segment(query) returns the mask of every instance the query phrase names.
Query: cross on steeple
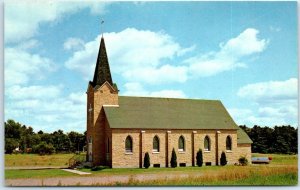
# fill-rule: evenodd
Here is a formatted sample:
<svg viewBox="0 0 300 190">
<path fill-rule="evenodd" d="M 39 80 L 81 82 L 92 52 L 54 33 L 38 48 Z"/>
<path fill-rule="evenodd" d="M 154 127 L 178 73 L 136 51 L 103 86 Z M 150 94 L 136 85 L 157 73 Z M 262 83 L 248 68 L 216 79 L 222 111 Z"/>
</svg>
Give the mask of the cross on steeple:
<svg viewBox="0 0 300 190">
<path fill-rule="evenodd" d="M 104 20 L 101 20 L 100 26 L 101 24 L 102 28 L 102 37 L 103 39 L 104 27 Z"/>
</svg>

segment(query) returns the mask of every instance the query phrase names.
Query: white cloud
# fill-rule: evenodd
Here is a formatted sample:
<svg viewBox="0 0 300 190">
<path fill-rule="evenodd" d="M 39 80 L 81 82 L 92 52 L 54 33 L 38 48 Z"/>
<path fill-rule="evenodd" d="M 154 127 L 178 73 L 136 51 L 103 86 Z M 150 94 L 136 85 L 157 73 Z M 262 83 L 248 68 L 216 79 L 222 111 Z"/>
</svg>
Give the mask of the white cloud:
<svg viewBox="0 0 300 190">
<path fill-rule="evenodd" d="M 274 103 L 279 101 L 296 100 L 298 97 L 298 80 L 295 78 L 291 78 L 285 81 L 272 81 L 249 84 L 243 87 L 238 90 L 238 96 L 243 97 L 245 97 L 261 103 L 267 103 L 269 102 Z"/>
<path fill-rule="evenodd" d="M 124 71 L 123 75 L 127 80 L 132 81 L 136 81 L 145 82 L 151 84 L 156 84 L 172 82 L 177 82 L 182 83 L 186 81 L 187 79 L 187 68 L 183 66 L 182 66 L 163 65 L 162 67 L 156 68 L 150 67 L 140 68 L 129 70 Z"/>
<path fill-rule="evenodd" d="M 228 108 L 227 110 L 230 114 L 231 116 L 238 125 L 248 124 L 250 122 L 246 119 L 250 119 L 248 118 L 253 115 L 253 114 L 252 110 L 248 109 L 234 108 Z M 252 123 L 251 124 L 252 126 Z"/>
<path fill-rule="evenodd" d="M 84 46 L 84 41 L 82 39 L 76 38 L 68 38 L 64 43 L 63 45 L 65 50 L 79 50 L 83 48 Z"/>
<path fill-rule="evenodd" d="M 108 33 L 104 34 L 105 37 L 106 47 L 110 63 L 111 70 L 116 73 L 120 74 L 127 80 L 131 81 L 133 76 L 136 81 L 142 80 L 141 81 L 148 83 L 174 82 L 185 81 L 187 77 L 186 74 L 186 69 L 184 66 L 162 65 L 163 60 L 172 60 L 173 56 L 182 55 L 187 52 L 192 51 L 193 47 L 185 49 L 180 47 L 180 45 L 173 40 L 171 36 L 162 32 L 153 32 L 145 30 L 139 30 L 132 28 L 128 28 L 118 33 Z M 78 71 L 83 75 L 85 79 L 91 79 L 94 69 L 99 47 L 100 40 L 101 36 L 100 35 L 93 41 L 85 43 L 83 50 L 76 51 L 70 59 L 65 62 L 66 67 Z M 155 77 L 147 77 L 150 75 Z M 177 77 L 181 74 L 181 78 Z"/>
<path fill-rule="evenodd" d="M 184 61 L 189 64 L 189 72 L 195 77 L 206 77 L 215 75 L 222 72 L 238 68 L 244 68 L 248 66 L 245 63 L 241 62 L 241 59 L 246 56 L 261 52 L 265 49 L 269 41 L 264 39 L 259 40 L 257 36 L 259 32 L 257 29 L 248 28 L 236 37 L 229 40 L 225 43 L 220 43 L 220 50 L 217 52 L 210 52 L 203 55 L 197 55 Z"/>
<path fill-rule="evenodd" d="M 124 93 L 120 94 L 123 95 L 133 96 L 152 97 L 160 97 L 177 98 L 185 98 L 187 97 L 183 91 L 179 90 L 170 90 L 152 91 L 152 92 L 145 90 L 141 84 L 136 82 L 129 82 L 131 83 L 127 83 L 124 85 L 125 89 Z"/>
<path fill-rule="evenodd" d="M 248 66 L 240 60 L 246 56 L 261 52 L 266 48 L 268 41 L 264 39 L 259 40 L 257 36 L 259 31 L 255 29 L 249 28 L 244 31 L 236 37 L 229 40 L 225 43 L 220 43 L 220 50 L 217 52 L 211 52 L 186 59 L 182 65 L 172 63 L 174 56 L 182 56 L 188 53 L 194 52 L 196 47 L 192 46 L 187 48 L 183 48 L 170 36 L 162 32 L 155 32 L 128 28 L 118 33 L 110 33 L 104 34 L 105 38 L 107 51 L 112 71 L 120 75 L 128 82 L 138 81 L 148 84 L 158 84 L 174 82 L 178 82 L 182 83 L 187 81 L 188 77 L 208 77 L 226 71 L 238 68 L 244 68 Z M 85 43 L 84 49 L 80 50 L 74 52 L 72 57 L 65 62 L 65 67 L 78 71 L 83 75 L 86 80 L 91 79 L 95 65 L 101 36 L 99 35 L 95 40 Z"/>
<path fill-rule="evenodd" d="M 12 86 L 6 90 L 5 95 L 5 119 L 12 118 L 24 124 L 33 126 L 36 129 L 47 131 L 51 131 L 61 129 L 69 131 L 72 130 L 83 132 L 86 128 L 85 121 L 86 123 L 86 114 L 84 114 L 86 110 L 86 94 L 83 92 L 74 92 L 64 97 L 62 91 L 64 86 L 60 85 L 54 86 L 55 85 L 44 86 Z"/>
<path fill-rule="evenodd" d="M 52 85 L 48 86 L 32 86 L 24 87 L 17 85 L 13 85 L 13 86 L 6 88 L 5 95 L 12 99 L 16 99 L 20 100 L 25 99 L 32 99 L 41 98 L 45 99 L 54 98 L 58 97 L 61 93 L 61 91 L 63 87 L 62 85 L 56 86 Z"/>
<path fill-rule="evenodd" d="M 27 50 L 35 48 L 39 46 L 40 44 L 38 40 L 34 39 L 29 39 L 31 40 L 24 41 L 18 44 L 15 48 L 26 51 Z"/>
<path fill-rule="evenodd" d="M 267 126 L 282 125 L 286 125 L 290 124 L 296 127 L 298 126 L 298 86 L 298 80 L 295 78 L 291 78 L 284 81 L 272 81 L 250 84 L 240 88 L 238 92 L 238 96 L 248 99 L 257 107 L 256 111 L 252 111 L 248 109 L 232 109 L 229 111 L 238 122 L 240 124 L 258 125 Z"/>
<path fill-rule="evenodd" d="M 109 3 L 105 2 L 91 2 L 93 1 L 81 2 L 77 1 L 70 3 L 66 3 L 62 1 L 54 1 L 32 2 L 28 3 L 28 2 L 13 1 L 11 2 L 5 2 L 5 28 L 4 26 L 5 33 L 5 43 L 18 42 L 32 37 L 38 33 L 40 24 L 44 23 L 57 21 L 67 14 L 71 14 L 83 9 L 88 8 L 92 14 L 102 14 L 106 13 L 105 8 Z"/>
<path fill-rule="evenodd" d="M 28 83 L 29 80 L 34 79 L 41 79 L 46 76 L 44 75 L 46 74 L 57 69 L 56 65 L 49 59 L 45 57 L 43 57 L 37 54 L 31 54 L 22 49 L 14 48 L 6 48 L 4 53 L 5 57 L 5 85 L 8 86 L 16 84 L 24 84 Z"/>
<path fill-rule="evenodd" d="M 258 111 L 253 111 L 249 109 L 230 108 L 232 109 L 228 109 L 229 112 L 235 121 L 238 125 L 246 125 L 249 127 L 253 127 L 254 125 L 265 126 L 274 127 L 276 124 L 277 126 L 284 125 L 291 125 L 295 127 L 297 127 L 297 121 L 292 119 L 290 120 L 286 117 L 288 113 L 282 114 L 278 114 L 277 110 L 272 108 L 271 107 L 272 111 L 267 114 L 262 113 L 263 109 L 265 109 L 266 108 L 261 108 L 260 107 Z"/>
<path fill-rule="evenodd" d="M 259 40 L 257 36 L 259 32 L 258 30 L 252 28 L 248 28 L 236 37 L 231 39 L 224 44 L 222 42 L 220 45 L 221 50 L 220 54 L 225 54 L 223 55 L 230 56 L 239 57 L 252 54 L 261 52 L 265 49 L 267 44 L 268 44 L 268 40 L 263 39 Z"/>
<path fill-rule="evenodd" d="M 78 92 L 76 93 L 72 93 L 69 95 L 69 99 L 73 102 L 77 104 L 84 104 L 85 106 L 86 102 L 86 98 L 87 99 L 85 95 L 86 94 L 80 93 L 82 92 Z"/>
</svg>

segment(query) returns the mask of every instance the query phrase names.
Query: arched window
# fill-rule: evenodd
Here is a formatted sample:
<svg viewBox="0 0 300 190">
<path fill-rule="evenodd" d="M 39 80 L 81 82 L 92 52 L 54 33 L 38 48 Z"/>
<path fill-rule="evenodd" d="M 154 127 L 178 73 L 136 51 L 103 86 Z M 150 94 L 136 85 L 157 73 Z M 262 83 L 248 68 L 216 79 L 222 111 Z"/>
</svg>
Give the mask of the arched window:
<svg viewBox="0 0 300 190">
<path fill-rule="evenodd" d="M 155 152 L 159 152 L 159 140 L 158 136 L 155 136 L 153 139 L 153 151 Z"/>
<path fill-rule="evenodd" d="M 129 136 L 128 135 L 125 141 L 125 151 L 128 152 L 132 152 L 132 146 L 133 142 L 132 144 L 132 138 Z"/>
<path fill-rule="evenodd" d="M 183 136 L 181 136 L 179 137 L 178 146 L 178 150 L 181 151 L 185 151 L 185 141 Z"/>
<path fill-rule="evenodd" d="M 207 135 L 204 139 L 204 150 L 206 151 L 210 151 L 211 149 L 210 140 L 208 136 Z"/>
<path fill-rule="evenodd" d="M 232 150 L 232 141 L 230 136 L 227 136 L 226 141 L 226 150 Z"/>
</svg>

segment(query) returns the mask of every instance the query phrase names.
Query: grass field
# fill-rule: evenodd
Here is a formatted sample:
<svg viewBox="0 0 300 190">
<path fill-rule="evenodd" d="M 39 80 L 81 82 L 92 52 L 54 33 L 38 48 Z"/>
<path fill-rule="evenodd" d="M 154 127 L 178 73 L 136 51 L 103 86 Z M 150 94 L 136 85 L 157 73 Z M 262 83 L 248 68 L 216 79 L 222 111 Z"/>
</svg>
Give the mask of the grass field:
<svg viewBox="0 0 300 190">
<path fill-rule="evenodd" d="M 63 177 L 78 176 L 77 174 L 69 173 L 71 172 L 66 172 L 60 169 L 43 169 L 39 170 L 6 170 L 5 173 L 5 177 L 6 179 L 10 179 L 29 178 L 39 178 L 56 177 Z"/>
<path fill-rule="evenodd" d="M 185 185 L 191 186 L 208 185 L 296 185 L 298 182 L 298 160 L 297 155 L 292 155 L 270 154 L 266 155 L 254 153 L 252 156 L 271 156 L 273 161 L 269 164 L 265 164 L 244 166 L 223 166 L 185 167 L 169 168 L 129 169 L 106 169 L 99 171 L 92 171 L 89 169 L 82 169 L 80 170 L 92 173 L 91 175 L 83 176 L 84 177 L 119 176 L 118 175 L 132 176 L 148 174 L 162 175 L 163 177 L 158 180 L 137 180 L 131 177 L 128 182 L 118 183 L 120 182 L 108 184 L 112 186 L 143 186 L 156 185 L 160 186 Z M 35 162 L 39 163 L 40 166 L 56 165 L 60 165 L 64 166 L 67 161 L 72 155 L 60 155 L 59 154 L 42 158 L 36 155 L 6 155 L 6 161 L 5 166 L 11 166 L 14 161 L 16 167 L 18 163 L 21 166 L 35 166 Z M 32 178 L 38 178 L 61 177 L 61 178 L 79 175 L 70 173 L 57 169 L 52 169 L 50 170 L 5 170 L 5 179 Z M 188 177 L 182 178 L 181 177 L 170 179 L 164 178 L 169 174 L 177 175 L 184 174 Z M 90 184 L 96 186 L 101 184 Z M 42 160 L 47 161 L 43 164 Z"/>
<path fill-rule="evenodd" d="M 272 157 L 272 164 L 285 165 L 293 164 L 297 165 L 298 161 L 298 156 L 296 155 L 277 154 L 262 154 L 254 153 L 253 152 L 252 157 Z"/>
<path fill-rule="evenodd" d="M 75 154 L 59 154 L 47 155 L 41 156 L 37 154 L 5 154 L 5 167 L 16 167 L 33 166 L 31 167 L 40 166 L 56 166 L 67 167 L 68 165 L 68 160 Z"/>
<path fill-rule="evenodd" d="M 150 180 L 144 181 L 131 179 L 127 182 L 123 183 L 114 183 L 109 185 L 116 186 L 149 186 L 153 185 L 164 186 L 190 186 L 213 185 L 296 185 L 298 180 L 297 175 L 297 167 L 293 166 L 279 167 L 271 167 L 262 165 L 258 166 L 228 166 L 222 167 L 208 168 L 205 172 L 202 168 L 198 168 L 197 174 L 194 169 L 193 172 L 183 172 L 189 176 L 186 178 L 179 177 L 174 179 L 170 179 L 164 178 L 156 180 Z M 195 175 L 203 172 L 204 175 Z"/>
</svg>

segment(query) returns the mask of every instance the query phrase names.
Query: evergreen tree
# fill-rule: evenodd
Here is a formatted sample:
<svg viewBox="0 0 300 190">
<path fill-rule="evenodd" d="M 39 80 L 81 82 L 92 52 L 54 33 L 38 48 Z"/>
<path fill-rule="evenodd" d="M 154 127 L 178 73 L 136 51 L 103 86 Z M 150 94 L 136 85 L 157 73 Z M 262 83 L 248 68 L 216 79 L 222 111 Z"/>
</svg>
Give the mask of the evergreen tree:
<svg viewBox="0 0 300 190">
<path fill-rule="evenodd" d="M 150 164 L 150 157 L 148 152 L 145 153 L 144 162 L 144 166 L 145 168 L 149 168 Z"/>
<path fill-rule="evenodd" d="M 197 153 L 196 160 L 197 160 L 197 164 L 200 168 L 203 164 L 203 160 L 202 149 L 199 149 Z"/>
<path fill-rule="evenodd" d="M 176 153 L 174 149 L 174 147 L 172 151 L 171 162 L 170 160 L 171 167 L 175 168 L 176 166 L 177 168 L 177 158 Z"/>
<path fill-rule="evenodd" d="M 5 152 L 6 154 L 10 154 L 14 152 L 12 151 L 16 150 L 14 149 L 18 147 L 18 141 L 13 138 L 5 138 Z"/>
<path fill-rule="evenodd" d="M 221 166 L 225 166 L 227 164 L 226 155 L 224 151 L 223 151 L 221 155 L 220 162 Z"/>
</svg>

